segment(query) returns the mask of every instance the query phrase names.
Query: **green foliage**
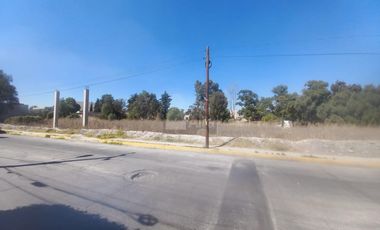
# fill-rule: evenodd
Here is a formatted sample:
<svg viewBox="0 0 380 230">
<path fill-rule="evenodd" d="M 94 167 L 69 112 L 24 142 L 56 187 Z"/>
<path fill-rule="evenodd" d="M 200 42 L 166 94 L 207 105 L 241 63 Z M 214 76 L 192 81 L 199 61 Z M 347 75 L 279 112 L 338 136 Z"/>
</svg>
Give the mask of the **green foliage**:
<svg viewBox="0 0 380 230">
<path fill-rule="evenodd" d="M 264 115 L 261 120 L 265 122 L 271 122 L 276 121 L 278 120 L 278 116 L 277 118 L 273 113 L 269 113 L 265 115 Z"/>
<path fill-rule="evenodd" d="M 272 91 L 274 95 L 272 98 L 262 98 L 258 102 L 256 94 L 249 90 L 243 90 L 239 92 L 237 105 L 241 106 L 240 114 L 249 120 L 259 120 L 268 121 L 273 119 L 275 120 L 279 118 L 287 120 L 297 121 L 303 124 L 314 123 L 325 123 L 368 125 L 380 125 L 380 86 L 369 85 L 363 86 L 356 84 L 348 84 L 342 81 L 337 81 L 328 88 L 328 83 L 323 81 L 307 81 L 301 95 L 294 93 L 289 93 L 287 85 L 281 85 L 274 87 Z"/>
<path fill-rule="evenodd" d="M 313 123 L 322 122 L 323 120 L 317 115 L 318 111 L 318 107 L 327 102 L 331 93 L 328 89 L 328 83 L 323 81 L 309 81 L 305 84 L 305 88 L 303 89 L 303 93 L 297 100 L 295 106 L 297 113 L 298 120 L 305 123 Z"/>
<path fill-rule="evenodd" d="M 222 91 L 217 91 L 219 92 L 214 92 L 209 98 L 210 114 L 210 118 L 211 120 L 228 121 L 229 117 L 230 119 L 230 114 L 228 109 L 228 101 L 226 97 Z"/>
<path fill-rule="evenodd" d="M 65 99 L 61 99 L 59 105 L 59 116 L 62 117 L 66 117 L 79 111 L 81 107 L 80 106 L 73 97 L 69 97 Z"/>
<path fill-rule="evenodd" d="M 117 99 L 115 100 L 112 95 L 108 94 L 104 94 L 106 95 L 102 95 L 101 99 L 97 99 L 94 105 L 94 112 L 96 113 L 100 113 L 100 118 L 111 120 L 118 119 L 122 119 L 126 117 L 125 114 L 125 101 L 122 99 Z"/>
<path fill-rule="evenodd" d="M 179 109 L 180 108 L 175 107 L 171 107 L 168 111 L 167 115 L 167 119 L 172 121 L 183 120 L 184 118 L 184 111 Z"/>
<path fill-rule="evenodd" d="M 228 102 L 223 92 L 219 87 L 218 83 L 216 83 L 211 80 L 209 82 L 209 102 L 210 118 L 213 120 L 219 120 L 224 121 L 228 120 L 229 116 L 228 107 Z M 205 119 L 205 101 L 206 87 L 204 82 L 203 85 L 200 81 L 196 81 L 194 86 L 195 90 L 196 99 L 194 104 L 189 108 L 189 112 L 191 119 L 200 120 Z"/>
<path fill-rule="evenodd" d="M 73 114 L 68 115 L 67 118 L 74 119 L 80 118 L 80 115 L 76 113 L 71 113 Z"/>
<path fill-rule="evenodd" d="M 1 70 L 0 71 L 0 114 L 4 112 L 10 107 L 14 104 L 20 103 L 17 96 L 17 92 L 15 86 L 12 85 L 12 76 L 8 75 Z"/>
<path fill-rule="evenodd" d="M 339 123 L 337 124 L 347 123 L 365 125 L 371 125 L 380 124 L 380 86 L 376 87 L 372 85 L 365 86 L 363 90 L 361 86 L 355 85 L 348 85 L 343 82 L 337 82 L 331 86 L 332 94 L 329 100 L 318 108 L 317 113 L 319 119 L 331 123 Z"/>
<path fill-rule="evenodd" d="M 273 102 L 273 98 L 271 97 L 263 97 L 258 101 L 257 106 L 257 110 L 258 118 L 259 116 L 262 120 L 267 115 L 273 115 L 274 107 Z"/>
<path fill-rule="evenodd" d="M 131 119 L 155 119 L 158 117 L 160 109 L 160 103 L 157 99 L 155 94 L 151 93 L 149 93 L 146 91 L 142 91 L 141 93 L 137 94 L 133 94 L 128 100 L 127 110 L 128 118 Z"/>
<path fill-rule="evenodd" d="M 40 116 L 31 116 L 27 115 L 29 116 L 14 116 L 7 119 L 4 122 L 8 124 L 26 125 L 27 125 L 40 122 L 43 120 Z"/>
<path fill-rule="evenodd" d="M 244 118 L 251 121 L 257 120 L 260 118 L 259 114 L 257 110 L 257 105 L 259 101 L 258 96 L 257 94 L 250 90 L 241 90 L 238 94 L 237 100 L 236 104 L 242 107 L 238 114 L 243 115 Z"/>
<path fill-rule="evenodd" d="M 115 132 L 109 133 L 105 133 L 98 135 L 97 134 L 97 138 L 102 139 L 120 138 L 125 138 L 126 136 L 126 135 L 123 130 L 118 130 L 118 131 L 114 133 Z"/>
<path fill-rule="evenodd" d="M 46 107 L 42 109 L 37 109 L 36 110 L 37 106 L 31 106 L 29 110 L 30 115 L 35 116 L 40 116 L 41 118 L 45 118 L 49 119 L 53 118 L 53 107 Z"/>
<path fill-rule="evenodd" d="M 160 101 L 160 119 L 162 120 L 166 120 L 168 111 L 172 100 L 169 94 L 165 91 L 161 96 Z"/>
</svg>

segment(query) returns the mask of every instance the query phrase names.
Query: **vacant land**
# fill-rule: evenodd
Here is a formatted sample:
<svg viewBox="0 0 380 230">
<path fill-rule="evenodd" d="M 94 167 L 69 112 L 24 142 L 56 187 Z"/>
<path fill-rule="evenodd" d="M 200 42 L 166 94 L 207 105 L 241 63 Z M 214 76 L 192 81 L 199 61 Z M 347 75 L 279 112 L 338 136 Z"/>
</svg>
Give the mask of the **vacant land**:
<svg viewBox="0 0 380 230">
<path fill-rule="evenodd" d="M 231 137 L 248 137 L 271 138 L 277 138 L 291 140 L 319 139 L 330 140 L 380 140 L 380 126 L 375 126 L 333 125 L 313 125 L 303 126 L 299 125 L 288 128 L 283 128 L 277 123 L 253 122 L 230 122 L 226 123 L 218 122 L 210 122 L 210 133 L 212 136 Z M 106 120 L 90 117 L 88 129 L 117 129 L 127 131 L 144 131 L 157 132 L 171 134 L 176 134 L 203 135 L 205 126 L 204 121 L 172 121 L 150 120 Z M 78 130 L 82 128 L 82 120 L 78 118 L 76 119 L 64 118 L 59 120 L 59 127 L 62 129 Z M 14 125 L 22 125 L 43 128 L 47 128 L 52 127 L 52 119 L 36 122 L 26 123 L 11 123 Z"/>
<path fill-rule="evenodd" d="M 380 127 L 342 126 L 297 126 L 289 128 L 282 128 L 276 124 L 250 123 L 213 123 L 212 125 L 210 142 L 212 147 L 235 148 L 251 149 L 255 151 L 268 150 L 287 153 L 292 152 L 307 155 L 314 155 L 369 157 L 380 158 Z M 5 130 L 11 130 L 12 134 L 39 133 L 44 133 L 45 137 L 57 135 L 56 138 L 61 139 L 83 139 L 87 140 L 92 139 L 111 140 L 110 143 L 119 143 L 124 140 L 133 141 L 158 142 L 170 145 L 186 145 L 202 147 L 204 143 L 204 138 L 203 133 L 204 127 L 201 123 L 190 122 L 134 121 L 128 120 L 110 121 L 91 118 L 89 129 L 80 129 L 80 119 L 60 119 L 60 129 L 51 129 L 45 124 L 29 126 L 0 125 Z"/>
</svg>

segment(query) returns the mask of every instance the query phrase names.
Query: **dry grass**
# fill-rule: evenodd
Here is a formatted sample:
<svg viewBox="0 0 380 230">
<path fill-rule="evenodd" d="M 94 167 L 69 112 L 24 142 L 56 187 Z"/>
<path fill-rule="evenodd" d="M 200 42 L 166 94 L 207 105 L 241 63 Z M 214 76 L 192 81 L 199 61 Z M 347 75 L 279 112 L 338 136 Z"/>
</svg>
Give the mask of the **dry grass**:
<svg viewBox="0 0 380 230">
<path fill-rule="evenodd" d="M 234 122 L 224 123 L 210 122 L 210 133 L 212 136 L 243 137 L 277 138 L 291 140 L 317 139 L 336 140 L 380 140 L 380 127 L 367 127 L 347 125 L 320 125 L 298 126 L 287 128 L 281 128 L 278 124 L 262 123 L 254 122 L 250 123 Z M 115 120 L 111 121 L 90 117 L 89 122 L 89 129 L 109 129 L 127 131 L 144 131 L 159 132 L 173 134 L 180 134 L 203 135 L 204 131 L 204 123 L 200 121 L 173 121 L 145 120 Z M 65 118 L 59 120 L 59 126 L 66 134 L 78 133 L 81 128 L 82 123 L 82 119 L 73 119 Z M 44 127 L 52 127 L 52 120 L 47 120 L 38 124 L 34 123 L 33 126 Z M 113 132 L 112 137 L 123 137 L 124 134 L 114 134 Z M 55 129 L 48 129 L 48 132 L 55 133 Z M 105 139 L 112 138 L 109 136 L 104 136 Z"/>
<path fill-rule="evenodd" d="M 277 138 L 292 140 L 315 139 L 340 140 L 380 140 L 380 127 L 368 127 L 348 125 L 318 125 L 300 126 L 296 126 L 289 128 L 283 128 L 276 124 L 250 123 L 223 123 L 217 125 L 217 130 L 215 135 L 220 136 L 245 137 Z"/>
</svg>

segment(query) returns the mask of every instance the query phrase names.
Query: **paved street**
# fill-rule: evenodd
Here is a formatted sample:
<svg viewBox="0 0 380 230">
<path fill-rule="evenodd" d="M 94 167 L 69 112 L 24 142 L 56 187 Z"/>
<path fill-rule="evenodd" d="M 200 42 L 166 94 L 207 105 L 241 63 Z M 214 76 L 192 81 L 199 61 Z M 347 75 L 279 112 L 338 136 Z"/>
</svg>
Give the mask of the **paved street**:
<svg viewBox="0 0 380 230">
<path fill-rule="evenodd" d="M 130 148 L 125 146 L 109 145 L 17 136 L 10 136 L 2 134 L 0 138 L 0 229 L 48 229 L 52 226 L 73 226 L 69 224 L 78 223 L 97 223 L 97 227 L 105 229 L 255 229 L 261 230 L 334 229 L 380 229 L 380 169 L 374 169 L 262 159 L 251 159 L 217 155 L 147 149 Z"/>
</svg>

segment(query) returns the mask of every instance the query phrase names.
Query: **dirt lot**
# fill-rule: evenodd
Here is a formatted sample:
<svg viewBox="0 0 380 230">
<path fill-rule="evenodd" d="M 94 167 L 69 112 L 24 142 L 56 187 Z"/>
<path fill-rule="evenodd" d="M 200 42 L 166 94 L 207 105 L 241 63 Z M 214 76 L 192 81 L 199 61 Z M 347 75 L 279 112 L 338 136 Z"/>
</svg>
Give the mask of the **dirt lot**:
<svg viewBox="0 0 380 230">
<path fill-rule="evenodd" d="M 211 136 L 210 141 L 211 147 L 228 148 L 241 148 L 261 151 L 267 150 L 285 153 L 298 153 L 310 156 L 326 155 L 331 156 L 343 156 L 373 158 L 380 158 L 380 138 L 377 138 L 377 133 L 380 128 L 364 128 L 360 131 L 360 127 L 355 127 L 356 131 L 355 135 L 347 133 L 347 138 L 344 138 L 341 133 L 330 138 L 308 138 L 310 134 L 303 138 L 287 138 L 257 137 Z M 149 142 L 156 143 L 154 142 L 170 145 L 176 145 L 202 147 L 204 143 L 204 137 L 200 135 L 170 134 L 160 132 L 138 131 L 130 131 L 118 129 L 51 129 L 42 127 L 20 126 L 0 124 L 0 126 L 3 130 L 7 130 L 11 134 L 35 133 L 44 135 L 49 138 L 52 135 L 57 135 L 56 138 L 61 139 L 86 140 L 90 141 L 95 139 L 108 140 L 114 140 L 114 144 L 121 140 Z M 323 136 L 322 129 L 326 132 L 325 137 L 331 136 L 333 132 L 337 133 L 342 132 L 324 127 L 319 129 L 318 135 Z M 298 136 L 300 133 L 299 128 L 290 128 L 283 131 L 288 133 L 295 132 Z M 341 127 L 341 129 L 351 130 L 355 129 L 352 127 Z M 314 126 L 310 131 L 316 130 Z M 301 132 L 306 132 L 305 128 Z M 268 132 L 262 133 L 268 135 Z"/>
</svg>

